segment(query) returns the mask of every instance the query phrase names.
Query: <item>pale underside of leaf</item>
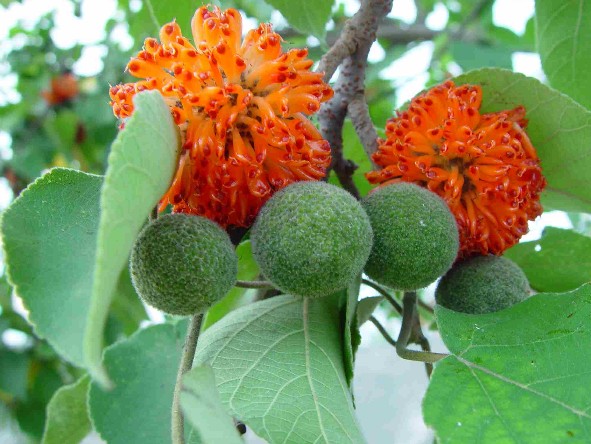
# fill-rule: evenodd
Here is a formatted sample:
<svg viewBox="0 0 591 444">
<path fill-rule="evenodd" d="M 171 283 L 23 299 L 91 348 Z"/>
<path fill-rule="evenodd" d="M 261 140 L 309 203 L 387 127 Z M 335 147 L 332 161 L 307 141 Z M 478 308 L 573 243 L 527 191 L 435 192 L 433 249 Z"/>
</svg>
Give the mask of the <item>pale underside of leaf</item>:
<svg viewBox="0 0 591 444">
<path fill-rule="evenodd" d="M 203 444 L 238 444 L 242 442 L 232 419 L 224 409 L 215 385 L 215 376 L 210 366 L 199 366 L 194 368 L 183 377 L 183 387 L 181 395 L 181 404 L 186 421 L 191 424 Z"/>
<path fill-rule="evenodd" d="M 198 363 L 209 363 L 214 369 L 222 400 L 232 414 L 242 420 L 258 434 L 272 443 L 295 443 L 364 442 L 356 421 L 351 398 L 344 372 L 342 341 L 336 298 L 304 300 L 288 296 L 280 296 L 235 311 L 207 330 L 200 340 L 196 359 Z"/>
<path fill-rule="evenodd" d="M 119 134 L 111 149 L 104 185 L 101 194 L 101 214 L 99 226 L 91 305 L 84 337 L 84 347 L 85 363 L 91 375 L 105 385 L 109 386 L 109 378 L 101 364 L 103 332 L 110 304 L 116 289 L 119 276 L 127 263 L 130 251 L 137 235 L 154 207 L 168 188 L 175 170 L 179 140 L 178 131 L 172 119 L 169 109 L 158 91 L 142 92 L 134 97 L 135 110 L 131 118 L 126 121 L 125 128 Z"/>
</svg>

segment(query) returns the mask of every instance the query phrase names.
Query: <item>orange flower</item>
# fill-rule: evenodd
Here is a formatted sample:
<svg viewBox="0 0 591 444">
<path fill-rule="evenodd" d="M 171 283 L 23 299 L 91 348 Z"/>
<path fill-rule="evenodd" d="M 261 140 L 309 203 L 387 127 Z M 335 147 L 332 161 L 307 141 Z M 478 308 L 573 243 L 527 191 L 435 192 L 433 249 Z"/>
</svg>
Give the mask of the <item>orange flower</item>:
<svg viewBox="0 0 591 444">
<path fill-rule="evenodd" d="M 50 106 L 62 103 L 72 99 L 79 94 L 78 79 L 71 73 L 66 72 L 53 78 L 51 81 L 51 86 L 50 90 L 42 91 L 41 94 Z"/>
<path fill-rule="evenodd" d="M 160 202 L 160 211 L 171 203 L 174 211 L 203 215 L 225 226 L 250 226 L 264 202 L 277 190 L 295 181 L 322 179 L 330 162 L 330 147 L 306 116 L 319 110 L 321 103 L 331 98 L 334 92 L 322 79 L 322 73 L 309 72 L 313 62 L 307 58 L 307 49 L 293 49 L 282 53 L 280 36 L 272 31 L 271 24 L 262 24 L 255 30 L 248 32 L 242 41 L 241 15 L 234 8 L 223 11 L 216 7 L 212 12 L 203 6 L 195 12 L 192 22 L 193 45 L 183 36 L 177 23 L 173 22 L 161 27 L 160 42 L 152 38 L 146 39 L 142 50 L 127 64 L 130 74 L 145 80 L 112 87 L 110 93 L 114 114 L 123 119 L 133 114 L 132 96 L 141 91 L 157 89 L 163 94 L 182 133 L 183 149 L 172 185 Z"/>
<path fill-rule="evenodd" d="M 491 253 L 499 255 L 506 249 L 518 242 L 519 238 L 528 231 L 528 222 L 542 213 L 539 196 L 546 184 L 536 152 L 524 130 L 527 124 L 524 107 L 520 106 L 512 110 L 483 114 L 479 112 L 482 96 L 481 87 L 473 85 L 456 86 L 449 80 L 413 99 L 408 109 L 389 121 L 386 127 L 387 140 L 380 140 L 378 150 L 372 157 L 381 170 L 367 173 L 369 182 L 382 184 L 398 181 L 414 182 L 440 195 L 448 204 L 458 223 L 461 244 L 460 257 Z"/>
</svg>

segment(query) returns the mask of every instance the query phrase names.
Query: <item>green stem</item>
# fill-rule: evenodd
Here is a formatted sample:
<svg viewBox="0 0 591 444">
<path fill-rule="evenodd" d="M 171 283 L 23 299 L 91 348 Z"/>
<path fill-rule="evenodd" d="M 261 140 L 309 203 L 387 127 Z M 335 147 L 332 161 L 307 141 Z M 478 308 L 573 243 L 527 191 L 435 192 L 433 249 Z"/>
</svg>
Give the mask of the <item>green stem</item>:
<svg viewBox="0 0 591 444">
<path fill-rule="evenodd" d="M 396 345 L 396 349 L 397 353 L 401 358 L 409 360 L 419 361 L 431 364 L 445 358 L 449 354 L 436 353 L 425 351 L 410 350 L 408 347 L 413 331 L 416 331 L 416 323 L 418 319 L 416 312 L 417 297 L 416 292 L 405 292 L 403 299 L 402 327 Z"/>
<path fill-rule="evenodd" d="M 432 307 L 428 304 L 423 301 L 419 298 L 418 301 L 419 306 L 430 313 L 430 314 L 434 314 L 434 308 Z"/>
<path fill-rule="evenodd" d="M 400 305 L 384 288 L 377 284 L 367 279 L 362 279 L 362 283 L 376 290 L 381 295 L 388 300 L 388 301 L 396 310 L 401 315 L 403 310 Z"/>
<path fill-rule="evenodd" d="M 191 369 L 193 362 L 197 343 L 204 314 L 200 313 L 193 316 L 188 328 L 180 364 L 177 375 L 173 396 L 171 425 L 172 431 L 172 444 L 184 444 L 184 421 L 180 406 L 180 395 L 182 384 L 182 376 Z"/>
<path fill-rule="evenodd" d="M 275 288 L 271 282 L 267 281 L 253 281 L 237 280 L 235 284 L 236 287 L 246 288 L 253 289 L 273 289 Z"/>
<path fill-rule="evenodd" d="M 370 316 L 369 321 L 373 323 L 374 325 L 382 335 L 386 341 L 392 345 L 392 346 L 396 347 L 396 342 L 389 334 L 384 327 L 374 316 Z"/>
</svg>

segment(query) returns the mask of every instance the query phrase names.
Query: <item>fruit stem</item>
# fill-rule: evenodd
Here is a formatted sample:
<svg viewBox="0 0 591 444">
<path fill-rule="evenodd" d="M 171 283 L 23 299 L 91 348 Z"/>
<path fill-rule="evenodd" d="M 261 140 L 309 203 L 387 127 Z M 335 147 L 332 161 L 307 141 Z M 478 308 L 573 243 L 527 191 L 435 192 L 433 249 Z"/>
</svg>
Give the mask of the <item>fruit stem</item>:
<svg viewBox="0 0 591 444">
<path fill-rule="evenodd" d="M 191 369 L 195 355 L 196 347 L 200 331 L 203 318 L 203 312 L 193 316 L 189 325 L 178 371 L 173 396 L 171 421 L 172 433 L 172 444 L 184 444 L 184 419 L 180 407 L 180 396 L 182 384 L 182 376 Z"/>
<path fill-rule="evenodd" d="M 420 351 L 408 349 L 408 345 L 411 339 L 411 335 L 414 331 L 417 337 L 417 328 L 416 323 L 419 322 L 416 310 L 417 304 L 417 295 L 414 291 L 404 293 L 403 301 L 402 326 L 396 345 L 396 349 L 397 353 L 401 358 L 409 360 L 419 361 L 432 364 L 450 355 L 443 353 L 436 353 L 428 351 Z M 424 349 L 426 340 L 421 332 L 416 339 Z M 420 323 L 418 327 L 420 329 Z"/>
<path fill-rule="evenodd" d="M 387 299 L 390 304 L 394 307 L 399 314 L 402 314 L 403 310 L 401 306 L 384 288 L 377 284 L 367 279 L 362 279 L 362 283 L 372 288 L 380 293 L 383 297 Z"/>
<path fill-rule="evenodd" d="M 260 281 L 252 280 L 254 281 L 237 280 L 235 284 L 236 287 L 255 289 L 273 289 L 275 288 L 271 282 L 267 281 Z"/>
<path fill-rule="evenodd" d="M 394 339 L 389 335 L 385 328 L 374 316 L 370 316 L 369 321 L 373 323 L 374 325 L 382 335 L 386 341 L 392 345 L 392 346 L 396 347 L 396 343 Z"/>
<path fill-rule="evenodd" d="M 150 223 L 158 218 L 158 206 L 155 206 L 150 213 L 149 218 Z"/>
</svg>

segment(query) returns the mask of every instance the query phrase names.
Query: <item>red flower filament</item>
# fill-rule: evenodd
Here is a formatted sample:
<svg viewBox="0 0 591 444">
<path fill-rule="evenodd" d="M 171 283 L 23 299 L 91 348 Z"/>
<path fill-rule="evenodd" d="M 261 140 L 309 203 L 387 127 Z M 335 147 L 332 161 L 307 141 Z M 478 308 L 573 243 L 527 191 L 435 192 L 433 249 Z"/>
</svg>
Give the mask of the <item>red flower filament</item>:
<svg viewBox="0 0 591 444">
<path fill-rule="evenodd" d="M 386 128 L 387 139 L 379 141 L 379 148 L 371 158 L 382 169 L 368 173 L 367 178 L 371 183 L 384 184 L 396 181 L 414 182 L 438 194 L 446 201 L 457 221 L 460 234 L 460 257 L 492 253 L 498 255 L 518 241 L 528 230 L 528 222 L 543 213 L 538 197 L 546 184 L 536 152 L 526 133 L 525 107 L 520 106 L 512 110 L 483 114 L 479 113 L 482 97 L 481 87 L 474 85 L 455 86 L 453 82 L 448 81 L 413 99 L 407 111 L 402 112 L 388 122 Z"/>
<path fill-rule="evenodd" d="M 177 23 L 173 22 L 161 27 L 160 42 L 152 38 L 145 39 L 143 50 L 128 63 L 130 74 L 145 80 L 112 87 L 110 93 L 114 114 L 123 119 L 133 114 L 132 96 L 143 90 L 159 90 L 168 102 L 171 112 L 183 135 L 183 144 L 177 171 L 170 189 L 161 200 L 160 211 L 171 203 L 174 211 L 203 215 L 225 226 L 250 226 L 260 208 L 275 191 L 295 181 L 322 179 L 330 162 L 330 147 L 306 116 L 319 110 L 321 103 L 331 98 L 334 91 L 322 81 L 323 73 L 309 72 L 313 62 L 307 58 L 307 49 L 293 49 L 282 53 L 280 36 L 267 24 L 262 24 L 255 30 L 249 31 L 242 42 L 241 16 L 235 9 L 209 11 L 207 7 L 200 7 L 192 19 L 193 45 L 183 36 Z"/>
</svg>

